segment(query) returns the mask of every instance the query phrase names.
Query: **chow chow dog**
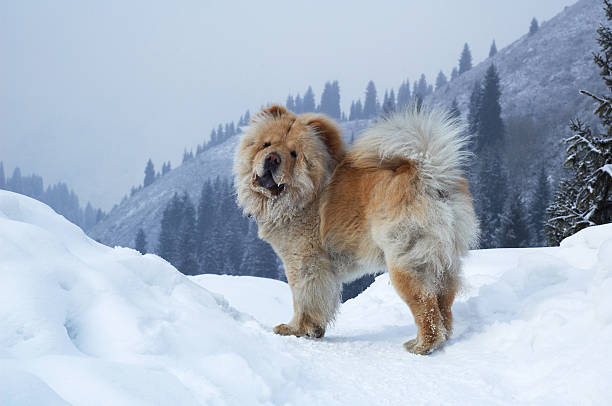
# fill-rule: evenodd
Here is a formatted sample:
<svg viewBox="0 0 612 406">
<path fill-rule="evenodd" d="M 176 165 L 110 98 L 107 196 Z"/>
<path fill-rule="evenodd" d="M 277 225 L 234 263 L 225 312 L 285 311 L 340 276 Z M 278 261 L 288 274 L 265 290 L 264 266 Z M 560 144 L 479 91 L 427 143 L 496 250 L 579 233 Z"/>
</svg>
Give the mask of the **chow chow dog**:
<svg viewBox="0 0 612 406">
<path fill-rule="evenodd" d="M 282 260 L 293 297 L 294 316 L 288 323 L 276 326 L 273 331 L 278 334 L 321 338 L 339 307 L 342 284 L 366 274 L 388 270 L 394 288 L 410 308 L 418 328 L 417 337 L 403 344 L 409 352 L 425 355 L 438 348 L 449 338 L 452 328 L 451 306 L 460 283 L 461 260 L 477 242 L 478 227 L 467 182 L 462 169 L 467 159 L 465 130 L 442 109 L 410 109 L 374 123 L 346 152 L 338 125 L 323 114 L 295 114 L 281 106 L 275 105 L 264 109 L 255 116 L 242 138 L 235 156 L 234 177 L 238 203 L 258 224 L 259 236 L 270 244 Z"/>
</svg>

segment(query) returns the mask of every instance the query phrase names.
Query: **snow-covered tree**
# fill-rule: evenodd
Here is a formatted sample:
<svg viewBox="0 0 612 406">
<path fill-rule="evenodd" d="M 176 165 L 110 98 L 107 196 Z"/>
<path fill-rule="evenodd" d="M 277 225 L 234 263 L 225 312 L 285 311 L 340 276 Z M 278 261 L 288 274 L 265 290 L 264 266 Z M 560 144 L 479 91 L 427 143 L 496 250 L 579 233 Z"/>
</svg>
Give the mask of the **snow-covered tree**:
<svg viewBox="0 0 612 406">
<path fill-rule="evenodd" d="M 416 99 L 420 98 L 423 99 L 429 94 L 431 93 L 430 88 L 427 82 L 425 74 L 421 74 L 421 75 L 418 82 L 415 82 L 414 90 L 413 93 L 413 97 Z"/>
<path fill-rule="evenodd" d="M 547 232 L 550 243 L 556 245 L 564 238 L 586 227 L 612 222 L 612 80 L 609 75 L 612 70 L 612 31 L 609 26 L 601 25 L 598 29 L 600 52 L 594 55 L 594 60 L 608 89 L 607 94 L 598 96 L 582 90 L 582 93 L 593 98 L 598 104 L 595 113 L 598 117 L 605 132 L 596 135 L 592 129 L 579 119 L 572 120 L 569 127 L 574 135 L 565 140 L 567 146 L 567 158 L 564 165 L 571 171 L 571 175 L 560 183 L 552 203 L 548 210 Z M 604 8 L 608 21 L 612 20 L 612 3 L 608 0 L 604 0 Z"/>
<path fill-rule="evenodd" d="M 291 111 L 295 111 L 295 103 L 294 99 L 292 95 L 288 95 L 286 102 L 286 108 Z"/>
<path fill-rule="evenodd" d="M 410 82 L 411 81 L 407 80 L 401 84 L 398 90 L 396 104 L 397 110 L 401 111 L 405 109 L 410 103 L 411 95 L 410 86 Z"/>
<path fill-rule="evenodd" d="M 178 253 L 178 268 L 184 275 L 194 275 L 198 273 L 197 253 L 196 234 L 196 218 L 195 209 L 188 195 L 185 193 L 182 198 L 182 203 L 183 209 L 181 223 L 178 238 L 178 245 L 177 249 Z"/>
<path fill-rule="evenodd" d="M 527 221 L 527 217 L 525 213 L 522 200 L 519 195 L 510 200 L 501 218 L 501 226 L 500 230 L 498 247 L 511 248 L 519 248 L 528 247 L 530 243 L 530 231 Z"/>
<path fill-rule="evenodd" d="M 456 79 L 459 75 L 457 68 L 458 67 L 454 67 L 451 72 L 451 75 L 450 80 L 452 81 Z"/>
<path fill-rule="evenodd" d="M 394 112 L 396 108 L 395 103 L 395 95 L 393 90 L 391 90 L 389 94 L 386 90 L 384 95 L 382 108 L 383 112 L 384 115 L 388 115 Z"/>
<path fill-rule="evenodd" d="M 139 227 L 135 240 L 135 249 L 141 253 L 141 254 L 145 254 L 147 251 L 147 245 L 146 236 L 143 229 Z"/>
<path fill-rule="evenodd" d="M 318 110 L 322 113 L 326 114 L 333 118 L 338 120 L 341 119 L 340 94 L 339 84 L 337 80 L 333 82 L 326 82 L 324 89 L 321 96 L 321 101 Z"/>
<path fill-rule="evenodd" d="M 467 118 L 468 126 L 468 131 L 472 136 L 477 137 L 479 130 L 480 110 L 482 95 L 482 87 L 480 82 L 478 81 L 473 86 L 469 101 L 468 108 L 468 114 Z M 475 139 L 473 144 L 475 144 L 473 149 L 478 149 L 476 144 L 477 139 Z"/>
<path fill-rule="evenodd" d="M 504 127 L 501 115 L 501 108 L 500 99 L 501 95 L 500 82 L 495 65 L 492 64 L 488 69 L 484 78 L 480 103 L 478 130 L 480 138 L 485 142 L 491 142 L 498 143 L 503 139 L 504 131 Z"/>
<path fill-rule="evenodd" d="M 178 266 L 179 260 L 178 248 L 179 240 L 179 232 L 181 228 L 181 224 L 183 215 L 183 208 L 181 199 L 176 192 L 163 211 L 161 222 L 161 230 L 159 236 L 159 242 L 157 252 L 160 256 L 176 266 Z"/>
<path fill-rule="evenodd" d="M 539 25 L 537 19 L 534 17 L 531 21 L 529 30 L 529 34 L 530 36 L 535 34 L 539 29 Z"/>
<path fill-rule="evenodd" d="M 490 48 L 489 53 L 489 58 L 490 58 L 496 55 L 498 51 L 496 45 L 495 40 L 493 40 L 493 41 Z"/>
<path fill-rule="evenodd" d="M 311 86 L 309 86 L 306 92 L 303 97 L 301 105 L 301 112 L 315 112 L 316 110 L 315 99 L 314 93 Z"/>
<path fill-rule="evenodd" d="M 436 82 L 435 89 L 438 90 L 443 87 L 448 83 L 447 77 L 445 75 L 442 71 L 440 71 L 436 79 Z"/>
<path fill-rule="evenodd" d="M 468 71 L 472 68 L 472 57 L 471 52 L 467 43 L 465 43 L 460 58 L 459 63 L 458 74 L 460 75 Z"/>
<path fill-rule="evenodd" d="M 143 183 L 144 187 L 146 187 L 153 183 L 155 179 L 155 171 L 153 163 L 151 159 L 150 158 L 147 162 L 144 173 L 145 173 L 145 175 Z"/>
<path fill-rule="evenodd" d="M 376 116 L 378 112 L 378 105 L 377 94 L 375 85 L 373 81 L 369 81 L 366 89 L 365 100 L 363 110 L 363 118 L 372 118 Z"/>
<path fill-rule="evenodd" d="M 529 221 L 532 228 L 532 233 L 533 238 L 532 245 L 540 245 L 545 244 L 546 237 L 545 236 L 546 210 L 550 203 L 551 195 L 551 189 L 547 174 L 544 167 L 542 167 L 539 174 L 536 187 L 535 193 L 533 197 L 529 213 Z"/>
<path fill-rule="evenodd" d="M 298 93 L 295 99 L 295 107 L 294 112 L 297 113 L 303 113 L 303 104 L 302 99 L 299 93 Z"/>
</svg>

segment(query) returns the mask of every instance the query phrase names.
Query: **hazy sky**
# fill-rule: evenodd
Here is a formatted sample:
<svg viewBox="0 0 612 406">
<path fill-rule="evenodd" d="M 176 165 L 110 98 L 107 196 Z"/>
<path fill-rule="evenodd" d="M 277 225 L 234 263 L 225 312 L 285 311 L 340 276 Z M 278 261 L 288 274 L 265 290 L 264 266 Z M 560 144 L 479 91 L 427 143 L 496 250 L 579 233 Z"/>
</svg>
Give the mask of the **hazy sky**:
<svg viewBox="0 0 612 406">
<path fill-rule="evenodd" d="M 67 181 L 84 201 L 108 209 L 135 185 L 141 183 L 146 160 L 151 157 L 159 170 L 162 161 L 171 160 L 174 168 L 179 164 L 184 147 L 193 147 L 204 140 L 217 123 L 237 119 L 247 109 L 255 110 L 267 102 L 284 102 L 288 93 L 301 93 L 312 84 L 317 100 L 326 80 L 339 80 L 344 110 L 352 99 L 362 96 L 368 79 L 374 80 L 380 93 L 408 78 L 413 81 L 424 72 L 431 83 L 441 68 L 448 76 L 465 42 L 469 43 L 476 64 L 487 56 L 493 38 L 499 50 L 525 34 L 534 15 L 540 22 L 551 18 L 574 0 L 515 0 L 511 2 L 488 0 L 436 1 L 304 1 L 300 2 L 204 1 L 0 1 L 0 158 L 9 172 L 18 164 L 24 173 L 38 172 L 47 182 Z"/>
</svg>

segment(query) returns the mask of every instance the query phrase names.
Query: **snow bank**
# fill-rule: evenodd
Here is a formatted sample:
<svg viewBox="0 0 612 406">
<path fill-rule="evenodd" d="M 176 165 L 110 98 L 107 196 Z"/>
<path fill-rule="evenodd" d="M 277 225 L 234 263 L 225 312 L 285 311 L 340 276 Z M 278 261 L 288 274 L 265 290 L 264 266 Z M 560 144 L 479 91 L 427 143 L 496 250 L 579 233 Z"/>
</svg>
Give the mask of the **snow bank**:
<svg viewBox="0 0 612 406">
<path fill-rule="evenodd" d="M 265 404 L 283 400 L 283 394 L 272 389 L 286 387 L 293 374 L 285 369 L 293 363 L 275 348 L 269 333 L 250 318 L 232 309 L 223 298 L 196 285 L 159 257 L 151 255 L 143 256 L 131 249 L 106 247 L 90 239 L 79 229 L 41 203 L 17 194 L 0 190 L 0 372 L 0 405 L 47 404 L 99 405 L 202 404 Z"/>
<path fill-rule="evenodd" d="M 612 247 L 612 224 L 584 230 L 554 248 L 482 250 L 473 252 L 466 262 L 466 288 L 455 304 L 455 335 L 443 350 L 426 357 L 409 354 L 400 345 L 417 332 L 409 311 L 394 292 L 387 275 L 381 275 L 367 291 L 343 305 L 337 321 L 322 341 L 274 336 L 270 326 L 289 320 L 292 305 L 289 287 L 281 282 L 256 278 L 207 275 L 187 279 L 162 259 L 123 248 L 108 248 L 86 237 L 81 231 L 38 201 L 0 190 L 0 405 L 126 405 L 381 404 L 607 404 L 612 397 Z"/>
</svg>

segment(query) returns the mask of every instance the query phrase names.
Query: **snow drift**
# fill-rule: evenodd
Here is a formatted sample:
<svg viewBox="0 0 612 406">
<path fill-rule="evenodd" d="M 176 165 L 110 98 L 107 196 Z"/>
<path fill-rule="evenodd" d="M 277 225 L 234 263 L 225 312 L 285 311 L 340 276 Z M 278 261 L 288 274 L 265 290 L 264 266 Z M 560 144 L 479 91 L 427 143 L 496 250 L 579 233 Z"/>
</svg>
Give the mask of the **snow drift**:
<svg viewBox="0 0 612 406">
<path fill-rule="evenodd" d="M 465 263 L 466 288 L 454 306 L 455 335 L 443 350 L 426 357 L 410 355 L 400 345 L 417 332 L 409 311 L 394 292 L 386 274 L 379 277 L 367 291 L 343 305 L 337 321 L 322 341 L 274 336 L 270 326 L 290 319 L 291 299 L 288 286 L 275 280 L 209 275 L 187 278 L 155 255 L 142 255 L 131 249 L 101 246 L 42 203 L 11 192 L 0 191 L 0 405 L 111 405 L 396 404 L 573 404 L 603 404 L 612 399 L 612 250 L 612 224 L 583 230 L 556 248 L 506 249 L 474 251 Z"/>
</svg>

